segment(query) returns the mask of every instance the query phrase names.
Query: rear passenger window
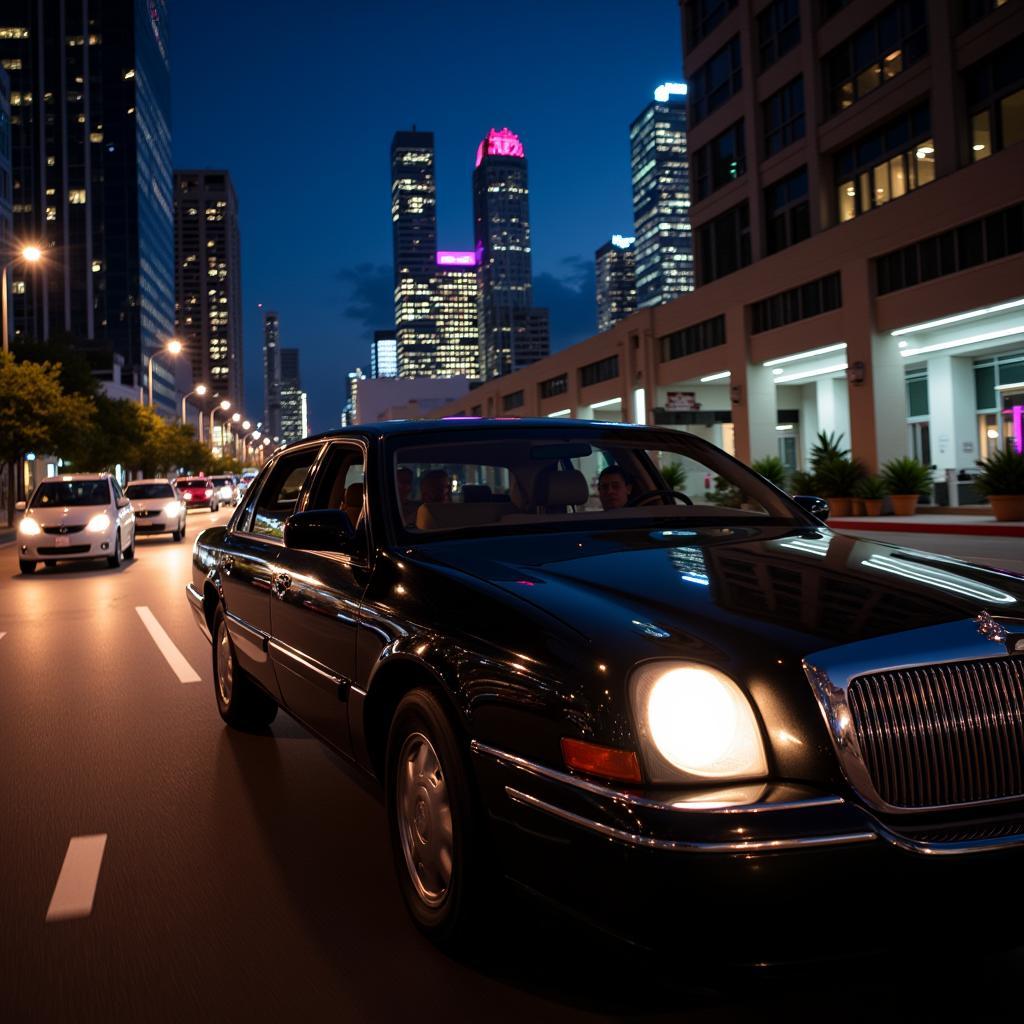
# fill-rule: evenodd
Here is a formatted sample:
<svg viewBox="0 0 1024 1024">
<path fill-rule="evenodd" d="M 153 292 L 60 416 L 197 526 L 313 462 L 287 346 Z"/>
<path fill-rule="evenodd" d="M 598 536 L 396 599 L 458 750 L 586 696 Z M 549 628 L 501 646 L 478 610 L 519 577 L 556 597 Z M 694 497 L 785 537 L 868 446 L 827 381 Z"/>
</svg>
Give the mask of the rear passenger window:
<svg viewBox="0 0 1024 1024">
<path fill-rule="evenodd" d="M 319 447 L 311 446 L 280 457 L 258 495 L 249 532 L 257 535 L 278 539 L 282 539 L 284 521 L 295 509 L 298 496 L 310 468 L 319 452 Z"/>
</svg>

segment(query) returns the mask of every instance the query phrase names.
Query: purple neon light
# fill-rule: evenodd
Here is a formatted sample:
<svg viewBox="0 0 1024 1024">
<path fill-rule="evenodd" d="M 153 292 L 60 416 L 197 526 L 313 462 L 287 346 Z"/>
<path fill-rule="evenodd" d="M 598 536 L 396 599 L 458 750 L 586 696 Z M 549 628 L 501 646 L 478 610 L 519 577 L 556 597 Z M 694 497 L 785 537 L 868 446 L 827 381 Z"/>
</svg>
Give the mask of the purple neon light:
<svg viewBox="0 0 1024 1024">
<path fill-rule="evenodd" d="M 1011 406 L 1011 410 L 1013 421 L 1014 443 L 1015 450 L 1019 454 L 1024 454 L 1024 405 L 1017 405 Z"/>
<path fill-rule="evenodd" d="M 473 267 L 478 265 L 479 259 L 477 252 L 473 251 L 438 251 L 436 254 L 436 264 L 439 266 L 460 266 Z"/>
<path fill-rule="evenodd" d="M 479 145 L 476 156 L 476 166 L 480 165 L 485 155 L 490 155 L 520 158 L 525 158 L 525 151 L 519 136 L 512 132 L 507 127 L 497 130 L 492 128 L 485 139 Z"/>
</svg>

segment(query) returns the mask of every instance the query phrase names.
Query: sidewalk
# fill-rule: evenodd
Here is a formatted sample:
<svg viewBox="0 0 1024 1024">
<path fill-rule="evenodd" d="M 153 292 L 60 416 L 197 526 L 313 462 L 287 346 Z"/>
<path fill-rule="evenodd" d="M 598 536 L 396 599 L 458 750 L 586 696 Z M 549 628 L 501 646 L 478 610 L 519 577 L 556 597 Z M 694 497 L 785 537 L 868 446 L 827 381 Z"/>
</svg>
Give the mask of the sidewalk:
<svg viewBox="0 0 1024 1024">
<path fill-rule="evenodd" d="M 940 514 L 927 513 L 910 516 L 894 516 L 890 515 L 873 517 L 849 516 L 827 519 L 828 526 L 834 529 L 846 530 L 946 534 L 1001 537 L 1024 537 L 1024 521 L 1008 522 L 998 522 L 990 515 Z"/>
</svg>

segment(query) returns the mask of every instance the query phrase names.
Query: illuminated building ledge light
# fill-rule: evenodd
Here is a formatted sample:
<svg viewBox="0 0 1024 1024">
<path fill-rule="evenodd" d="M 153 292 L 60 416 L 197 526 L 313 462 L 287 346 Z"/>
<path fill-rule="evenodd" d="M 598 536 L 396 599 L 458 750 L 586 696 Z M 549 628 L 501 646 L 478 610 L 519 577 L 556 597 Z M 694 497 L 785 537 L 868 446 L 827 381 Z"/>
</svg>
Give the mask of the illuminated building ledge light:
<svg viewBox="0 0 1024 1024">
<path fill-rule="evenodd" d="M 729 378 L 731 375 L 731 371 L 724 371 L 716 373 L 703 377 L 699 378 L 699 383 L 708 383 Z"/>
<path fill-rule="evenodd" d="M 1024 323 L 1010 328 L 1004 329 L 914 348 L 901 348 L 899 355 L 904 358 L 926 353 L 945 350 L 994 340 L 1009 339 L 1015 336 L 1024 334 Z"/>
<path fill-rule="evenodd" d="M 480 261 L 480 255 L 475 251 L 438 251 L 436 254 L 436 264 L 439 266 L 463 266 L 474 267 L 478 265 Z"/>
<path fill-rule="evenodd" d="M 798 372 L 775 377 L 773 382 L 778 385 L 825 375 L 846 370 L 849 364 L 844 362 L 813 370 Z"/>
<path fill-rule="evenodd" d="M 666 82 L 656 88 L 654 92 L 654 97 L 657 102 L 667 102 L 673 96 L 687 96 L 687 85 L 684 83 L 676 83 Z"/>
<path fill-rule="evenodd" d="M 520 137 L 506 127 L 499 130 L 491 128 L 486 138 L 480 142 L 477 152 L 475 166 L 479 166 L 485 155 L 489 155 L 520 158 L 525 158 L 525 152 Z"/>
<path fill-rule="evenodd" d="M 625 236 L 621 234 L 613 234 L 611 240 L 613 245 L 621 249 L 629 248 L 635 241 L 635 236 Z"/>
<path fill-rule="evenodd" d="M 902 335 L 923 331 L 1020 307 L 1024 304 L 1024 299 L 1020 299 L 990 307 L 983 308 L 913 325 L 895 330 L 891 332 L 891 337 L 898 337 Z"/>
<path fill-rule="evenodd" d="M 771 367 L 824 354 L 845 350 L 847 346 L 845 342 L 841 342 L 831 345 L 822 347 L 769 360 L 761 364 L 765 367 Z"/>
</svg>

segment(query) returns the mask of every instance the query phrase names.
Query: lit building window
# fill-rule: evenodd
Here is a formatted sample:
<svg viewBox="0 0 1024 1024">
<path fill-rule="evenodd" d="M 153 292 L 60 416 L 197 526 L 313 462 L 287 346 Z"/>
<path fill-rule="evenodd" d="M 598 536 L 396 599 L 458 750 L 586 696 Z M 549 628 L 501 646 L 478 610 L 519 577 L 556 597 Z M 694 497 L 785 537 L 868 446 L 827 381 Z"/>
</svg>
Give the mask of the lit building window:
<svg viewBox="0 0 1024 1024">
<path fill-rule="evenodd" d="M 86 189 L 71 189 L 68 193 L 68 200 L 71 205 L 82 205 L 86 203 Z"/>
<path fill-rule="evenodd" d="M 970 121 L 971 160 L 976 162 L 1024 139 L 1024 36 L 1017 39 L 991 54 L 968 69 L 964 76 L 965 94 Z"/>
</svg>

